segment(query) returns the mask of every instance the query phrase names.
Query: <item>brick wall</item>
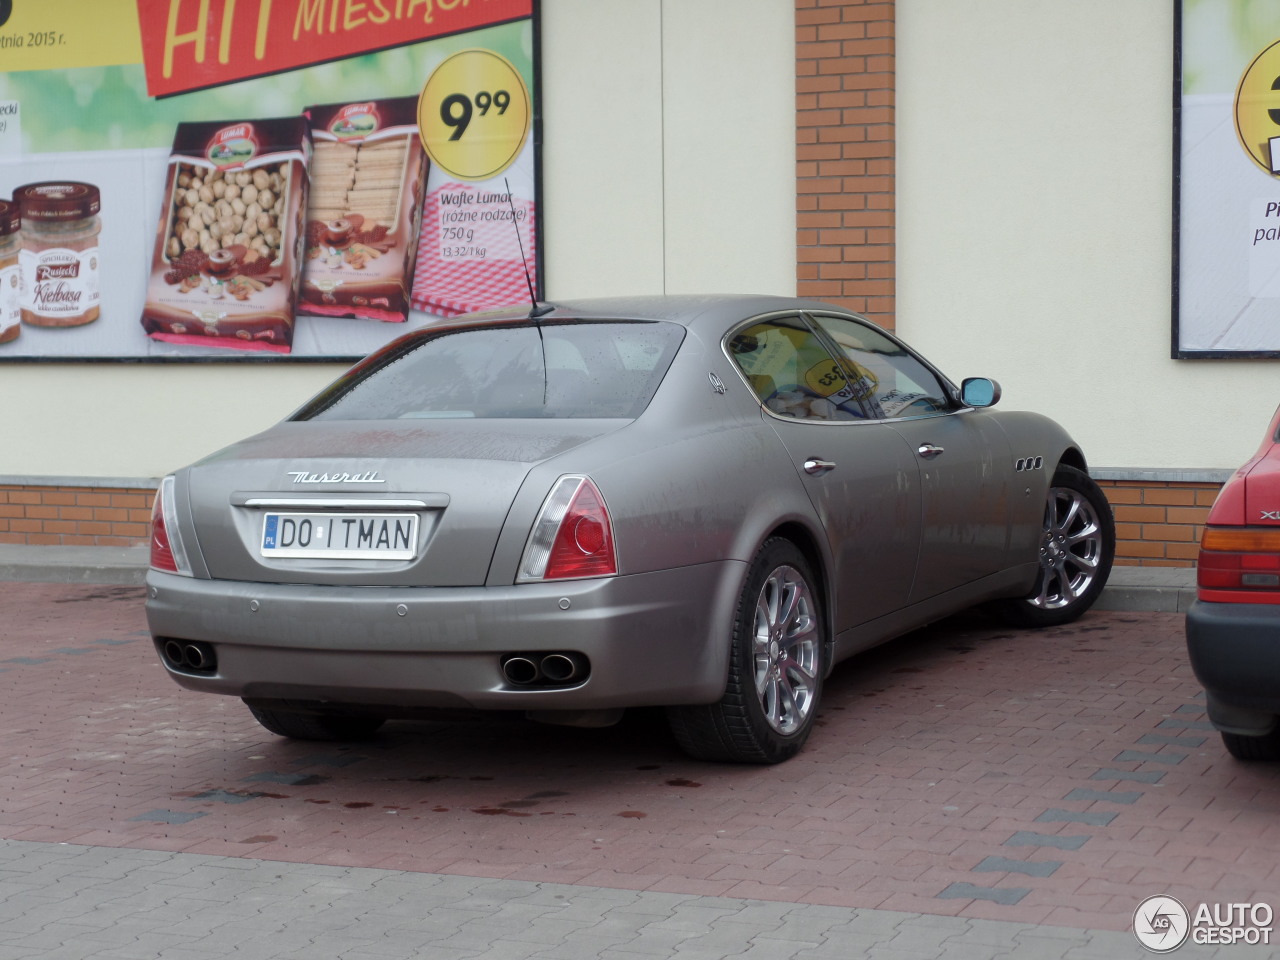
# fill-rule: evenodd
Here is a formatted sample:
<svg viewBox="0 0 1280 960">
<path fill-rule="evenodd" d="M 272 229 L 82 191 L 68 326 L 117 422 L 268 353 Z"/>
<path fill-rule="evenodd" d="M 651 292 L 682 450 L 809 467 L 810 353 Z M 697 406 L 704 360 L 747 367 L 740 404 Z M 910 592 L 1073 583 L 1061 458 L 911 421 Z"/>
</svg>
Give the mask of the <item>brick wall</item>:
<svg viewBox="0 0 1280 960">
<path fill-rule="evenodd" d="M 1128 481 L 1104 481 L 1098 481 L 1113 508 L 1117 535 L 1117 562 L 1126 565 L 1194 567 L 1205 518 L 1222 485 L 1215 483 Z"/>
<path fill-rule="evenodd" d="M 895 188 L 894 181 L 894 2 L 855 0 L 796 0 L 797 222 L 798 294 L 840 304 L 894 329 Z"/>
<path fill-rule="evenodd" d="M 148 489 L 77 486 L 0 485 L 0 543 L 39 545 L 69 545 L 128 546 L 146 542 L 154 490 Z"/>
<path fill-rule="evenodd" d="M 0 544 L 128 546 L 145 543 L 154 489 L 20 485 L 0 485 Z M 1117 534 L 1117 562 L 1122 565 L 1168 566 L 1194 566 L 1204 521 L 1221 485 L 1213 483 L 1186 483 L 1100 480 L 1100 484 L 1114 511 Z"/>
</svg>

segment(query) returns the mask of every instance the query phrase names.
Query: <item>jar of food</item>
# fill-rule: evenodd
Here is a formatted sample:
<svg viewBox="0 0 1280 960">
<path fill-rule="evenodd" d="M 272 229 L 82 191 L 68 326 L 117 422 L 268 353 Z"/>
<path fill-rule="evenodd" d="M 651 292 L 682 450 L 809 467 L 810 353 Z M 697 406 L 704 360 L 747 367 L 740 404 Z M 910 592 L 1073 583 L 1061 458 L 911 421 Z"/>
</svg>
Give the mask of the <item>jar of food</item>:
<svg viewBox="0 0 1280 960">
<path fill-rule="evenodd" d="M 19 208 L 15 204 L 0 200 L 0 344 L 9 342 L 17 338 L 21 331 L 20 316 L 21 281 L 19 259 L 21 241 Z"/>
<path fill-rule="evenodd" d="M 13 200 L 20 208 L 22 224 L 22 247 L 20 257 L 22 276 L 21 320 L 24 324 L 47 327 L 66 327 L 86 324 L 98 318 L 100 311 L 99 265 L 100 195 L 98 187 L 86 183 L 62 181 L 29 184 L 14 191 Z"/>
</svg>

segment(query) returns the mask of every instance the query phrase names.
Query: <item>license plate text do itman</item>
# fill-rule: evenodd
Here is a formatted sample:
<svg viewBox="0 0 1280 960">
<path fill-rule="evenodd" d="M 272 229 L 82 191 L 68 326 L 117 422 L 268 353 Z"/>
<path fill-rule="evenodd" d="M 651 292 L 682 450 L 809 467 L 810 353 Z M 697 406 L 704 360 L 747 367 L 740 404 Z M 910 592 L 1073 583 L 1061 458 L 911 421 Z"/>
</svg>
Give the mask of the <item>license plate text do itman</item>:
<svg viewBox="0 0 1280 960">
<path fill-rule="evenodd" d="M 413 514 L 293 513 L 266 513 L 264 517 L 260 552 L 263 557 L 332 559 L 408 560 L 417 557 L 418 516 Z"/>
</svg>

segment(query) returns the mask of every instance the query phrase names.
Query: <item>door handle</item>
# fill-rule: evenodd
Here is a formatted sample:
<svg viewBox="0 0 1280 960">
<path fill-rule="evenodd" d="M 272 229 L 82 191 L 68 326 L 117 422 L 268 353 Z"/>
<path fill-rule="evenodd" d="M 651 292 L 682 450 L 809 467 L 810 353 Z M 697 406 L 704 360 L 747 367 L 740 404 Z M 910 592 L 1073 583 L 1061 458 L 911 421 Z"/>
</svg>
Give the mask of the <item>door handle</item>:
<svg viewBox="0 0 1280 960">
<path fill-rule="evenodd" d="M 808 458 L 804 463 L 803 468 L 806 473 L 817 476 L 822 474 L 835 468 L 836 464 L 830 461 L 814 458 Z"/>
<path fill-rule="evenodd" d="M 928 443 L 920 445 L 918 449 L 919 456 L 927 460 L 931 460 L 939 456 L 944 452 L 944 448 Z"/>
</svg>

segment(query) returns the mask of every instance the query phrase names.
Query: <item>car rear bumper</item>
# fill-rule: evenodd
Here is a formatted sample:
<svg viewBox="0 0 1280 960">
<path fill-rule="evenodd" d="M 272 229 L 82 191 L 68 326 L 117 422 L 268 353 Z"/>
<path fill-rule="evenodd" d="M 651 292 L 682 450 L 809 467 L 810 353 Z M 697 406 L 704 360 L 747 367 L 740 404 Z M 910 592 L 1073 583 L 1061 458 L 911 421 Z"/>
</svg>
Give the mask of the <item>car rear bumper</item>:
<svg viewBox="0 0 1280 960">
<path fill-rule="evenodd" d="M 1240 604 L 1198 601 L 1192 604 L 1186 616 L 1186 634 L 1189 658 L 1196 676 L 1205 688 L 1209 718 L 1219 730 L 1246 735 L 1265 735 L 1275 728 L 1280 712 L 1280 606 L 1265 604 Z"/>
<path fill-rule="evenodd" d="M 285 699 L 372 706 L 550 710 L 575 710 L 715 702 L 725 689 L 732 623 L 747 564 L 726 561 L 629 576 L 502 587 L 431 588 L 326 586 L 202 580 L 149 571 L 147 619 L 158 649 L 169 639 L 211 645 L 217 664 L 213 671 L 176 668 L 161 658 L 174 681 L 189 689 L 254 699 Z M 554 651 L 578 654 L 590 665 L 585 679 L 554 687 L 514 685 L 504 678 L 500 662 L 507 655 Z"/>
</svg>

